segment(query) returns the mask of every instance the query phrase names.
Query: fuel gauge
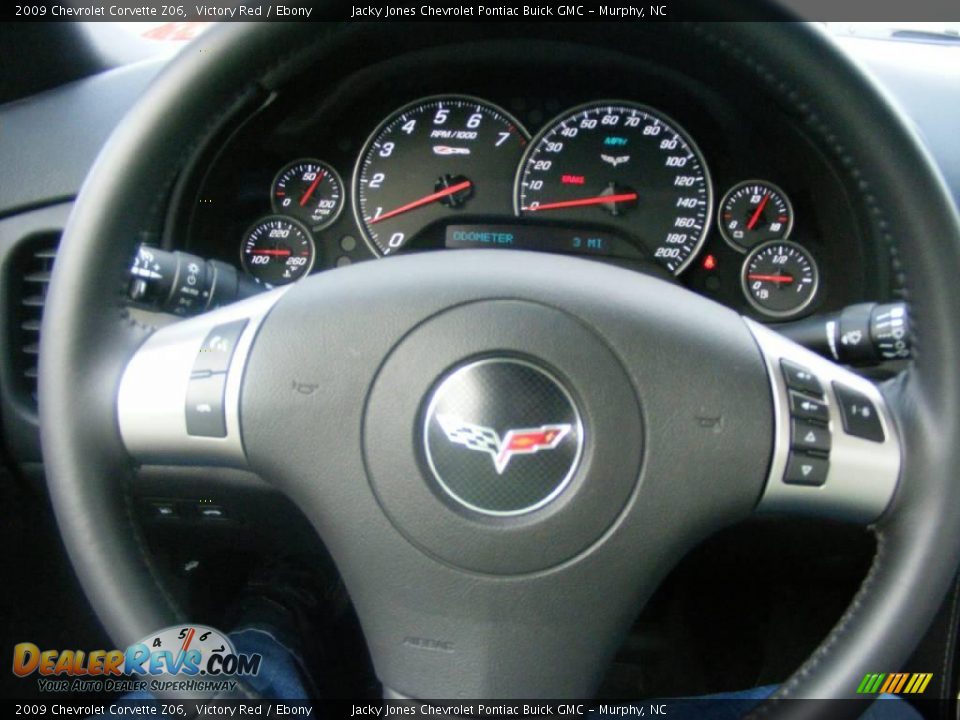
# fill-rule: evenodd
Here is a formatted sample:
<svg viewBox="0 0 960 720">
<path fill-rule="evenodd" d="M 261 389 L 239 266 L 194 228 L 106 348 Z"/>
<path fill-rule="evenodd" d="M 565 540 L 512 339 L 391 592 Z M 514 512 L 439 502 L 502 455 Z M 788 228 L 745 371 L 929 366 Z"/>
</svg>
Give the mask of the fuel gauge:
<svg viewBox="0 0 960 720">
<path fill-rule="evenodd" d="M 747 255 L 741 273 L 742 286 L 746 299 L 757 311 L 771 318 L 784 319 L 796 316 L 808 307 L 814 299 L 819 285 L 819 273 L 815 260 L 806 249 L 794 242 L 773 240 L 759 245 Z"/>
<path fill-rule="evenodd" d="M 723 197 L 718 215 L 719 230 L 726 241 L 738 251 L 745 252 L 764 242 L 787 239 L 792 229 L 794 216 L 792 206 L 788 197 L 779 187 L 768 181 L 760 180 L 749 180 L 733 186 Z"/>
</svg>

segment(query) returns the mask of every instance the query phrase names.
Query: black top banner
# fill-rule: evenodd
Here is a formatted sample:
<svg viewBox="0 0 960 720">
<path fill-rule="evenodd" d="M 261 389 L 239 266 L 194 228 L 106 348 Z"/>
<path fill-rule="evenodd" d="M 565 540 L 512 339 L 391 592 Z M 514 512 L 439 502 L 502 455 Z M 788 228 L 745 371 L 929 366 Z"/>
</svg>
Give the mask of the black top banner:
<svg viewBox="0 0 960 720">
<path fill-rule="evenodd" d="M 363 21 L 388 22 L 393 20 L 446 21 L 489 21 L 508 20 L 651 22 L 730 19 L 763 21 L 782 19 L 828 22 L 960 21 L 960 5 L 954 0 L 870 0 L 771 0 L 767 2 L 740 0 L 712 4 L 697 0 L 622 0 L 585 4 L 574 2 L 498 0 L 486 0 L 482 3 L 460 0 L 452 2 L 396 0 L 364 2 L 357 0 L 247 0 L 240 2 L 225 0 L 162 0 L 26 0 L 2 7 L 0 19 L 7 21 L 179 22 L 210 21 Z"/>
</svg>

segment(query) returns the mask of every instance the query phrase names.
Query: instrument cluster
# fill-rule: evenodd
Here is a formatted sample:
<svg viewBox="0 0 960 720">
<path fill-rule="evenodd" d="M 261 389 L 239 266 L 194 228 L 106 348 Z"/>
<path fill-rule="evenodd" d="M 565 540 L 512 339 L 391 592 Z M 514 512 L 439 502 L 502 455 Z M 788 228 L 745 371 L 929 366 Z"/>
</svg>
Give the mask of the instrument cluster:
<svg viewBox="0 0 960 720">
<path fill-rule="evenodd" d="M 657 92 L 599 96 L 545 90 L 544 95 L 441 93 L 412 98 L 400 84 L 385 92 L 381 82 L 380 93 L 396 97 L 394 109 L 375 113 L 388 99 L 365 104 L 361 87 L 353 99 L 334 98 L 307 109 L 287 101 L 269 106 L 237 132 L 211 161 L 185 222 L 188 248 L 235 262 L 257 282 L 273 287 L 358 261 L 426 250 L 470 248 L 518 249 L 579 255 L 669 277 L 753 317 L 770 322 L 789 320 L 854 300 L 866 284 L 852 275 L 838 285 L 823 268 L 860 260 L 861 244 L 848 196 L 803 134 L 785 122 L 773 128 L 739 117 L 733 101 L 713 118 L 703 112 L 714 99 Z"/>
</svg>

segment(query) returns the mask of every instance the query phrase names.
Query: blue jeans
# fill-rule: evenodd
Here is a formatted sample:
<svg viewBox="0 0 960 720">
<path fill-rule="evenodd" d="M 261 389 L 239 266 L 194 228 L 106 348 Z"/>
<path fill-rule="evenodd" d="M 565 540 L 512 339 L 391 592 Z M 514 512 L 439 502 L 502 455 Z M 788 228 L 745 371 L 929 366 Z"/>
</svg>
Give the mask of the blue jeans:
<svg viewBox="0 0 960 720">
<path fill-rule="evenodd" d="M 264 698 L 287 700 L 310 700 L 302 659 L 278 641 L 269 630 L 251 627 L 231 632 L 230 636 L 238 653 L 259 653 L 263 657 L 260 674 L 245 679 L 248 685 Z M 668 700 L 670 720 L 692 719 L 701 720 L 737 720 L 776 691 L 776 684 L 751 689 L 686 699 Z M 881 695 L 862 716 L 862 720 L 922 720 L 922 716 L 907 702 L 894 695 Z M 154 698 L 146 691 L 127 694 L 121 699 L 132 701 L 146 701 Z M 658 701 L 645 700 L 642 705 L 649 705 Z"/>
</svg>

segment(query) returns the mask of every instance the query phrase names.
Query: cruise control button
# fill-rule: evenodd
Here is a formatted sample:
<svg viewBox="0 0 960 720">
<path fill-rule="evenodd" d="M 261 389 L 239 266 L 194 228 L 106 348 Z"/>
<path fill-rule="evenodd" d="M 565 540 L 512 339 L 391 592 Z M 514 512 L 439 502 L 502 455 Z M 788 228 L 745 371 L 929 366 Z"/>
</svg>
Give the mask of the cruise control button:
<svg viewBox="0 0 960 720">
<path fill-rule="evenodd" d="M 792 389 L 812 394 L 819 396 L 823 396 L 823 389 L 819 380 L 811 371 L 804 367 L 793 363 L 784 359 L 780 360 L 781 367 L 787 386 Z"/>
<path fill-rule="evenodd" d="M 824 402 L 814 399 L 793 391 L 789 391 L 790 405 L 790 411 L 792 416 L 809 420 L 826 423 L 829 419 L 828 407 Z"/>
<path fill-rule="evenodd" d="M 185 411 L 187 433 L 192 436 L 213 437 L 223 438 L 227 436 L 224 407 L 224 394 L 227 375 L 222 373 L 202 378 L 192 378 L 188 384 Z"/>
<path fill-rule="evenodd" d="M 794 419 L 791 423 L 791 446 L 797 450 L 829 453 L 831 446 L 831 436 L 827 428 L 801 420 Z"/>
<path fill-rule="evenodd" d="M 192 377 L 199 377 L 213 373 L 223 373 L 227 372 L 235 347 L 248 321 L 243 319 L 215 326 L 203 341 L 192 369 Z"/>
<path fill-rule="evenodd" d="M 877 409 L 871 400 L 865 394 L 834 381 L 833 388 L 836 395 L 845 432 L 851 435 L 867 440 L 880 443 L 884 442 L 885 436 Z"/>
<path fill-rule="evenodd" d="M 783 479 L 784 483 L 813 486 L 821 486 L 825 483 L 830 463 L 826 459 L 807 455 L 800 453 L 791 453 L 787 465 Z"/>
</svg>

